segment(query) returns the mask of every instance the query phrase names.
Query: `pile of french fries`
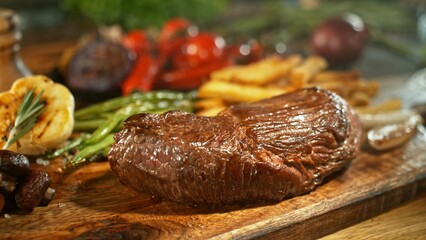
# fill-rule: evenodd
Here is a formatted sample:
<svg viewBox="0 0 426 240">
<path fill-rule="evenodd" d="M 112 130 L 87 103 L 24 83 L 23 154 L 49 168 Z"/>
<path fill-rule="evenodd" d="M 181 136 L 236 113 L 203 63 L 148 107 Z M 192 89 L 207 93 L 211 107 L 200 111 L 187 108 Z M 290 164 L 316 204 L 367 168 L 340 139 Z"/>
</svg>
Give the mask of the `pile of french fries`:
<svg viewBox="0 0 426 240">
<path fill-rule="evenodd" d="M 210 76 L 210 80 L 205 82 L 199 89 L 199 99 L 196 104 L 197 114 L 205 116 L 214 116 L 229 105 L 240 102 L 248 102 L 260 100 L 293 91 L 300 88 L 317 87 L 333 91 L 345 99 L 350 104 L 359 111 L 370 112 L 380 110 L 384 106 L 391 109 L 400 108 L 401 104 L 399 100 L 395 100 L 376 106 L 370 105 L 372 99 L 377 93 L 379 89 L 378 81 L 375 81 L 362 79 L 358 70 L 336 71 L 328 70 L 328 65 L 325 59 L 319 56 L 313 56 L 303 57 L 299 55 L 291 55 L 285 58 L 277 57 L 270 57 L 248 65 L 238 66 L 232 66 L 212 72 Z"/>
</svg>

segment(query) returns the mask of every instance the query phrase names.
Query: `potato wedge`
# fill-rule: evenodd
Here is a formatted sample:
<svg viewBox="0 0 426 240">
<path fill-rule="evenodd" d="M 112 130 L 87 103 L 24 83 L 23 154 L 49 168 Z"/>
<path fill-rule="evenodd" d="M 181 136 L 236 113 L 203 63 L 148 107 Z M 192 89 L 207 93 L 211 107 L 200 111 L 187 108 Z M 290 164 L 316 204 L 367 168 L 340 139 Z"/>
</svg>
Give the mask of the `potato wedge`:
<svg viewBox="0 0 426 240">
<path fill-rule="evenodd" d="M 340 81 L 344 82 L 351 81 L 359 81 L 360 79 L 360 72 L 357 70 L 351 70 L 347 71 L 326 71 L 320 72 L 313 77 L 311 82 L 314 83 L 329 82 Z"/>
<path fill-rule="evenodd" d="M 3 146 L 6 142 L 14 123 L 16 117 L 16 113 L 19 107 L 19 99 L 12 93 L 7 91 L 5 92 L 0 93 L 0 117 L 1 115 L 2 119 L 0 122 L 0 147 L 4 147 Z"/>
<path fill-rule="evenodd" d="M 364 114 L 375 114 L 400 110 L 402 107 L 402 103 L 401 99 L 395 99 L 390 99 L 383 102 L 377 104 L 360 107 L 356 108 L 357 113 Z"/>
<path fill-rule="evenodd" d="M 215 107 L 204 109 L 200 111 L 197 112 L 197 115 L 204 116 L 213 117 L 211 116 L 216 116 L 219 112 L 223 111 L 226 107 L 224 106 L 222 107 Z"/>
<path fill-rule="evenodd" d="M 253 63 L 243 66 L 231 66 L 211 73 L 211 79 L 224 81 L 229 82 L 233 82 L 246 84 L 263 85 L 276 81 L 285 76 L 301 61 L 301 57 L 298 55 L 293 55 L 283 59 L 276 57 L 272 57 Z"/>
<path fill-rule="evenodd" d="M 202 110 L 203 109 L 217 108 L 221 108 L 226 107 L 226 105 L 224 101 L 222 99 L 218 98 L 205 98 L 207 99 L 202 99 L 196 102 L 195 104 L 195 108 L 198 109 Z"/>
<path fill-rule="evenodd" d="M 294 89 L 290 87 L 286 88 L 270 87 L 262 87 L 254 85 L 246 85 L 228 82 L 216 81 L 212 80 L 207 82 L 201 86 L 198 93 L 200 98 L 214 98 L 220 96 L 224 101 L 233 103 L 236 102 L 248 102 L 255 101 L 275 96 L 289 92 Z"/>
<path fill-rule="evenodd" d="M 297 67 L 291 72 L 290 79 L 291 84 L 296 88 L 300 88 L 305 87 L 305 85 L 311 81 L 314 77 L 317 74 L 321 71 L 327 68 L 327 63 L 325 59 L 319 56 L 310 56 L 303 61 L 301 65 Z"/>
</svg>

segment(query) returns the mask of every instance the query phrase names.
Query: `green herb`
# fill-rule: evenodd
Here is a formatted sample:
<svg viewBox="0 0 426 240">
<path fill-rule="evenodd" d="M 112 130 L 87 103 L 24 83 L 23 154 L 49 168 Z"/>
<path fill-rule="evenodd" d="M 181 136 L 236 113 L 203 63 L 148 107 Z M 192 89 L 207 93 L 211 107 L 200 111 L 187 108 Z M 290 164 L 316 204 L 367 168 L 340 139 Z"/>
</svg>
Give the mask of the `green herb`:
<svg viewBox="0 0 426 240">
<path fill-rule="evenodd" d="M 216 17 L 221 11 L 225 10 L 228 4 L 228 0 L 169 0 L 165 1 L 143 0 L 98 0 L 94 1 L 80 0 L 65 0 L 61 2 L 61 7 L 68 11 L 82 15 L 98 25 L 106 25 L 119 24 L 127 30 L 138 28 L 144 28 L 156 26 L 161 27 L 168 19 L 176 17 L 183 17 L 193 21 L 198 25 Z"/>
<path fill-rule="evenodd" d="M 18 110 L 14 125 L 10 133 L 6 143 L 3 148 L 4 149 L 8 148 L 29 131 L 34 126 L 36 122 L 38 117 L 43 113 L 45 109 L 44 107 L 45 105 L 41 98 L 43 91 L 42 91 L 36 96 L 34 96 L 34 88 L 26 93 Z"/>
</svg>

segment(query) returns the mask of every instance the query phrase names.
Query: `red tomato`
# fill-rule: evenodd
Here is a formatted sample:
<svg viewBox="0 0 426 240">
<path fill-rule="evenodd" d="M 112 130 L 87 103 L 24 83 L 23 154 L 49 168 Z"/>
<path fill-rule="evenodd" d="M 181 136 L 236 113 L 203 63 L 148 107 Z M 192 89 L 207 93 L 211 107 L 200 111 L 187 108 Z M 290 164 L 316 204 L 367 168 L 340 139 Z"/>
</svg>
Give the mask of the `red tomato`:
<svg viewBox="0 0 426 240">
<path fill-rule="evenodd" d="M 187 90 L 194 89 L 200 86 L 203 82 L 203 81 L 207 80 L 211 72 L 231 65 L 231 62 L 227 59 L 223 59 L 223 60 L 211 62 L 211 63 L 204 64 L 194 68 L 189 68 L 180 70 L 176 70 L 162 74 L 155 83 L 155 89 L 164 89 L 183 90 Z"/>
<path fill-rule="evenodd" d="M 173 66 L 179 69 L 182 69 L 196 67 L 200 65 L 214 62 L 223 59 L 225 54 L 225 41 L 222 37 L 216 36 L 212 34 L 207 33 L 203 33 L 193 37 L 189 37 L 179 50 L 172 57 Z"/>
<path fill-rule="evenodd" d="M 154 58 L 149 52 L 145 52 L 144 54 L 139 56 L 131 72 L 128 76 L 123 82 L 121 87 L 123 95 L 127 95 L 136 90 L 145 92 L 152 90 L 158 75 L 160 72 L 161 65 L 158 59 Z"/>
<path fill-rule="evenodd" d="M 263 58 L 264 56 L 264 52 L 263 48 L 258 41 L 254 40 L 251 40 L 246 43 L 238 45 L 230 46 L 228 50 L 228 54 L 231 59 L 237 64 L 246 64 L 254 62 L 259 60 Z"/>
<path fill-rule="evenodd" d="M 140 30 L 133 30 L 128 33 L 123 37 L 122 42 L 125 47 L 129 49 L 134 51 L 137 55 L 138 54 L 143 50 L 145 50 L 149 47 L 150 43 L 144 31 Z"/>
<path fill-rule="evenodd" d="M 176 18 L 168 21 L 164 24 L 159 36 L 158 39 L 159 44 L 162 44 L 174 39 L 178 37 L 182 37 L 182 36 L 186 35 L 188 29 L 191 25 L 191 24 L 188 20 L 180 18 Z"/>
</svg>

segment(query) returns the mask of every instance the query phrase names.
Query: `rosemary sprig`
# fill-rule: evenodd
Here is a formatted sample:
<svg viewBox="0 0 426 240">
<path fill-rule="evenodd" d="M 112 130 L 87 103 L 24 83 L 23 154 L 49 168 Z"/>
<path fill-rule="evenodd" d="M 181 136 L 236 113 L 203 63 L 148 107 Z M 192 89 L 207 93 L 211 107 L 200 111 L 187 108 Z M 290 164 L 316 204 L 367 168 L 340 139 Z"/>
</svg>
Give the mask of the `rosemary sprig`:
<svg viewBox="0 0 426 240">
<path fill-rule="evenodd" d="M 3 149 L 7 149 L 30 130 L 34 126 L 36 122 L 38 117 L 44 112 L 45 108 L 44 109 L 45 103 L 40 99 L 43 94 L 42 90 L 38 95 L 34 96 L 34 88 L 29 91 L 25 94 L 23 99 L 18 110 L 14 125 L 4 146 L 3 145 Z"/>
</svg>

